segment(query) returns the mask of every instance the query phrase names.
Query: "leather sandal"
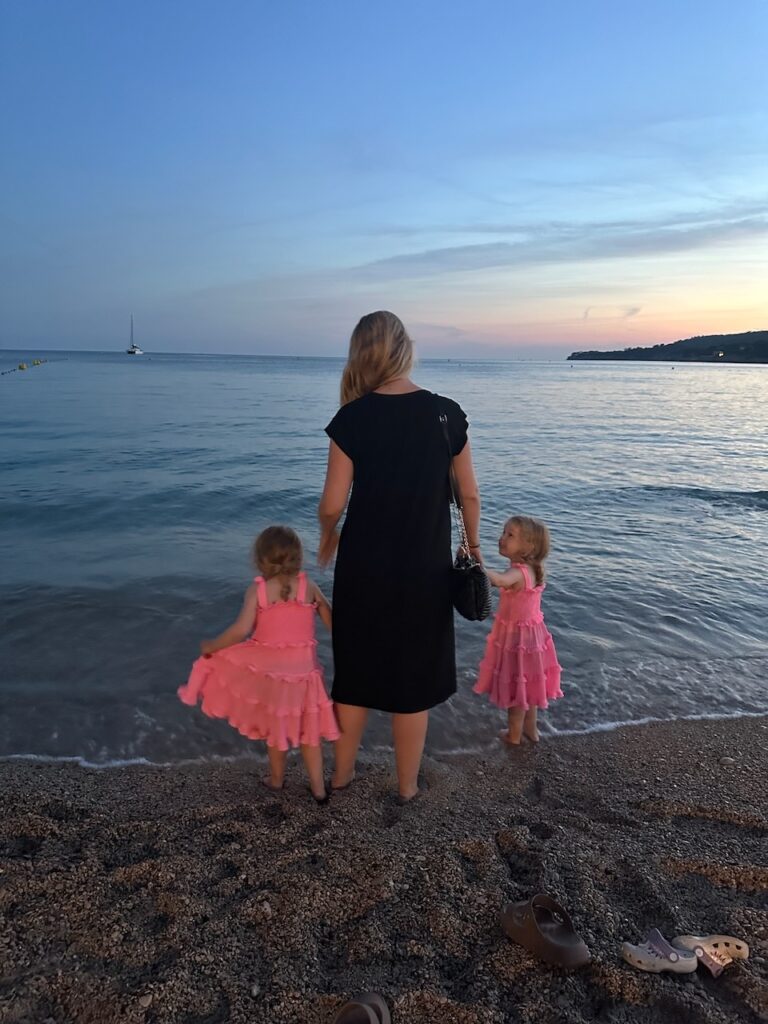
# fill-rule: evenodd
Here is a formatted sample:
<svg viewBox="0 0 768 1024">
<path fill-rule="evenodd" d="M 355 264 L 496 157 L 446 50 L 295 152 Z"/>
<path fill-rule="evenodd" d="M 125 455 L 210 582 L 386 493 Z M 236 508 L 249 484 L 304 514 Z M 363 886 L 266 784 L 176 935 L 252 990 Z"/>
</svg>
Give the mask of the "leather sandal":
<svg viewBox="0 0 768 1024">
<path fill-rule="evenodd" d="M 356 1001 L 352 1001 L 345 1004 L 340 1010 L 334 1019 L 333 1024 L 379 1024 L 378 1018 L 375 1012 L 370 1006 Z"/>
<path fill-rule="evenodd" d="M 357 996 L 351 1001 L 343 1006 L 334 1020 L 334 1024 L 391 1024 L 391 1015 L 386 1003 L 380 994 L 372 992 L 367 992 Z"/>
<path fill-rule="evenodd" d="M 577 932 L 569 915 L 556 901 L 546 894 L 538 894 L 527 901 L 507 904 L 501 914 L 501 926 L 507 936 L 547 963 L 569 969 L 583 966 L 591 962 L 591 955 L 583 939 Z"/>
</svg>

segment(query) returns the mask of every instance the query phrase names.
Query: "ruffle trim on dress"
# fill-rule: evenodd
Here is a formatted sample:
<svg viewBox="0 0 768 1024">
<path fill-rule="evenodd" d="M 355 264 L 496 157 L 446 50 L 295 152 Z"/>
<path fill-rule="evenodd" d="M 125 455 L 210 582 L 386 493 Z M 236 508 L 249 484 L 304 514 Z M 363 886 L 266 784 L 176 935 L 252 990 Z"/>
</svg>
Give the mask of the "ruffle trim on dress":
<svg viewBox="0 0 768 1024">
<path fill-rule="evenodd" d="M 324 681 L 322 671 L 319 669 L 296 673 L 274 672 L 251 666 L 244 665 L 236 666 L 239 671 L 246 671 L 255 675 L 278 681 L 291 683 L 302 682 L 312 682 L 316 681 L 323 687 Z"/>
<path fill-rule="evenodd" d="M 491 645 L 504 653 L 522 653 L 529 654 L 542 653 L 552 646 L 552 641 L 549 637 L 544 643 L 534 646 L 527 646 L 522 644 L 514 645 L 508 645 L 496 640 L 491 640 Z"/>
<path fill-rule="evenodd" d="M 208 685 L 213 679 L 213 685 L 218 686 L 222 685 L 220 678 L 223 674 L 232 673 L 239 675 L 246 673 L 255 676 L 288 683 L 306 682 L 319 683 L 324 689 L 324 678 L 322 670 L 318 667 L 309 668 L 299 672 L 272 671 L 256 665 L 229 660 L 224 658 L 215 666 L 209 665 L 209 659 L 199 659 L 194 663 L 190 680 L 190 684 L 193 676 L 202 676 L 202 686 Z"/>
<path fill-rule="evenodd" d="M 520 707 L 527 709 L 532 706 L 547 708 L 549 700 L 563 696 L 560 687 L 561 668 L 558 662 L 553 640 L 546 627 L 530 631 L 540 635 L 524 637 L 519 630 L 508 635 L 506 644 L 502 643 L 492 634 L 489 638 L 485 655 L 480 665 L 478 679 L 473 692 L 488 694 L 490 701 L 501 708 Z M 524 639 L 535 642 L 536 646 L 524 643 Z"/>
<path fill-rule="evenodd" d="M 528 710 L 532 707 L 547 709 L 550 701 L 561 698 L 563 694 L 560 687 L 561 667 L 556 664 L 545 670 L 543 674 L 532 680 L 525 675 L 512 679 L 498 671 L 493 672 L 486 678 L 480 678 L 472 691 L 479 694 L 488 694 L 490 702 L 504 710 L 514 707 Z"/>
<path fill-rule="evenodd" d="M 230 714 L 218 714 L 202 706 L 203 712 L 210 717 L 224 719 L 243 736 L 249 739 L 266 741 L 268 746 L 284 751 L 304 745 L 311 746 L 319 746 L 322 740 L 335 741 L 340 736 L 331 701 L 326 707 L 305 710 L 294 715 L 283 714 L 257 718 L 253 718 L 234 712 Z"/>
<path fill-rule="evenodd" d="M 272 642 L 250 637 L 249 642 L 259 646 L 271 649 L 294 649 L 311 647 L 313 648 L 317 646 L 317 639 L 310 639 L 302 641 L 288 642 Z"/>
<path fill-rule="evenodd" d="M 498 616 L 495 621 L 495 625 L 507 628 L 526 627 L 532 627 L 542 625 L 544 621 L 543 613 L 537 617 L 529 620 L 507 619 Z"/>
<path fill-rule="evenodd" d="M 317 609 L 320 604 L 316 601 L 309 602 L 307 601 L 299 601 L 295 598 L 284 601 L 280 600 L 271 602 L 265 606 L 259 605 L 258 610 L 261 614 L 274 608 L 295 607 Z"/>
<path fill-rule="evenodd" d="M 255 698 L 246 698 L 215 678 L 208 677 L 179 689 L 178 695 L 185 704 L 194 705 L 199 699 L 203 713 L 212 718 L 225 720 L 242 735 L 250 739 L 267 741 L 268 746 L 283 750 L 303 745 L 318 746 L 322 740 L 337 740 L 339 733 L 332 702 L 325 691 L 320 673 L 313 673 L 318 679 L 307 680 L 309 692 L 302 692 L 299 704 L 292 707 L 280 706 Z"/>
</svg>

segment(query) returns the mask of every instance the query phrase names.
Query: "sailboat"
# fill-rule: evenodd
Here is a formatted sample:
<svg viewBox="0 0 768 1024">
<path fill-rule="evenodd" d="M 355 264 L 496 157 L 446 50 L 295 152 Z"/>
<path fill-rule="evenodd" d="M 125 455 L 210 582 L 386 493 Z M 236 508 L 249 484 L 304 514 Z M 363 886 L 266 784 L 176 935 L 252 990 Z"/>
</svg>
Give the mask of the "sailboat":
<svg viewBox="0 0 768 1024">
<path fill-rule="evenodd" d="M 134 327 L 133 316 L 131 313 L 130 324 L 130 346 L 125 352 L 130 355 L 143 355 L 144 353 L 139 346 L 134 343 Z"/>
</svg>

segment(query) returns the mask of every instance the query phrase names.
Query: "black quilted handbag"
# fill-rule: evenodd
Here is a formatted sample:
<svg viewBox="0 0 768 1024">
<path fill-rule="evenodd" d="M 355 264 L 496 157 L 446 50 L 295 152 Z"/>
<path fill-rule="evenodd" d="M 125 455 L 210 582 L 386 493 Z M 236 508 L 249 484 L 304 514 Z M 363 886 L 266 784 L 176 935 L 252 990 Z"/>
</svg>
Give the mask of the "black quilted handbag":
<svg viewBox="0 0 768 1024">
<path fill-rule="evenodd" d="M 452 573 L 452 599 L 455 610 L 467 620 L 478 621 L 486 619 L 491 614 L 491 586 L 482 564 L 471 555 L 464 520 L 460 493 L 453 469 L 451 448 L 446 415 L 441 413 L 439 417 L 448 448 L 449 456 L 449 477 L 452 502 L 461 545 L 461 549 L 455 560 Z"/>
</svg>

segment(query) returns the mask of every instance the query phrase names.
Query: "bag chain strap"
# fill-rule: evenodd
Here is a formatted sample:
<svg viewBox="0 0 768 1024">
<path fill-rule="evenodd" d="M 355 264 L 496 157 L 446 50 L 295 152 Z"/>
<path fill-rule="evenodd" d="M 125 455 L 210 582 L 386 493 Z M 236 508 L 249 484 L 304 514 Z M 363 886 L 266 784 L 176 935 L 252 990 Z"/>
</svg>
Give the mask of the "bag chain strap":
<svg viewBox="0 0 768 1024">
<path fill-rule="evenodd" d="M 450 444 L 450 439 L 448 431 L 448 420 L 446 414 L 441 413 L 439 418 L 446 441 L 449 457 L 449 478 L 454 515 L 462 548 L 466 554 L 467 558 L 472 559 L 463 514 L 460 492 L 454 473 L 452 461 L 453 457 Z"/>
</svg>

